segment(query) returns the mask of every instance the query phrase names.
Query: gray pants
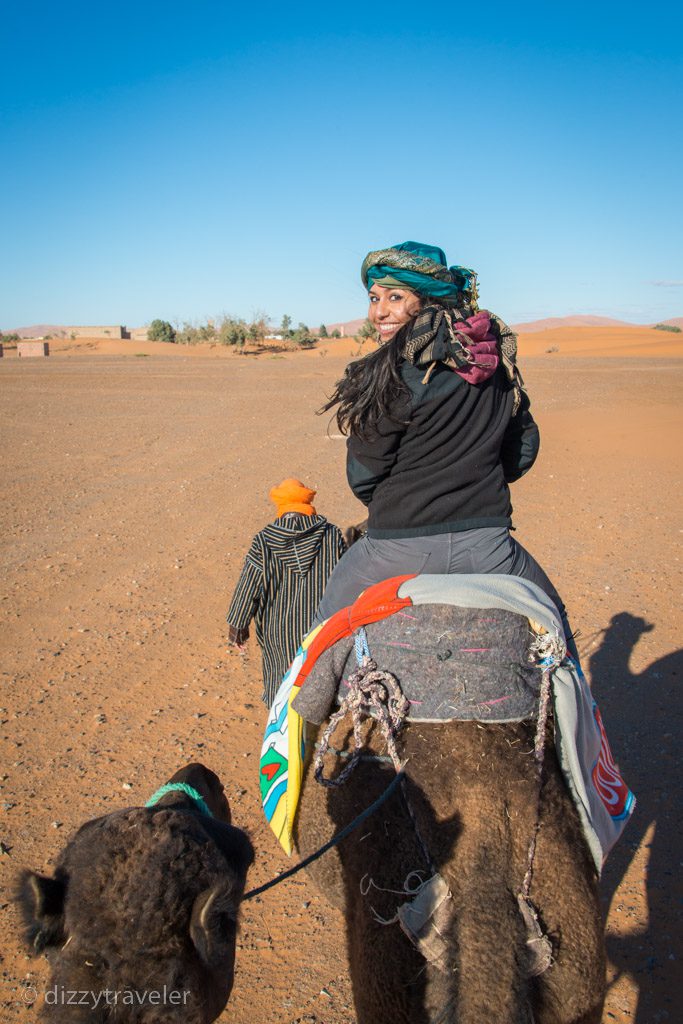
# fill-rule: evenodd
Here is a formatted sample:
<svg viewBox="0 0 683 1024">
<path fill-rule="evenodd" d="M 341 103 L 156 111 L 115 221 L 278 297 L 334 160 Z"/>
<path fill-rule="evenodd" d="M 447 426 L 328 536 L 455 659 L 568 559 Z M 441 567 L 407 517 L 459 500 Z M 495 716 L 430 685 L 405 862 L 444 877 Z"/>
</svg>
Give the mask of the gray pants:
<svg viewBox="0 0 683 1024">
<path fill-rule="evenodd" d="M 312 625 L 316 626 L 342 608 L 352 603 L 368 586 L 397 575 L 416 574 L 483 574 L 498 573 L 522 577 L 536 584 L 555 603 L 562 620 L 570 652 L 576 654 L 564 605 L 557 591 L 541 567 L 504 527 L 493 527 L 438 535 L 399 539 L 374 539 L 366 537 L 356 542 L 341 558 L 330 577 Z"/>
</svg>

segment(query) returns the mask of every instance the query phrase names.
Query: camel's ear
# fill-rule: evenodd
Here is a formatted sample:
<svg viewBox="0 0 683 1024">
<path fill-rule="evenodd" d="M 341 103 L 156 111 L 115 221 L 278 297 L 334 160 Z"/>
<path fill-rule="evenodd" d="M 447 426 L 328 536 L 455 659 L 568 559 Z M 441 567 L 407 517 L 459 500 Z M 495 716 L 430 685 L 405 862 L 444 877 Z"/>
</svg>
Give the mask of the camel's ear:
<svg viewBox="0 0 683 1024">
<path fill-rule="evenodd" d="M 237 908 L 233 893 L 233 886 L 228 883 L 220 883 L 204 891 L 195 899 L 190 924 L 190 932 L 192 941 L 201 958 L 208 966 L 215 967 L 222 965 L 227 958 L 234 958 L 235 942 L 237 930 Z"/>
<path fill-rule="evenodd" d="M 16 899 L 20 906 L 24 920 L 28 942 L 35 952 L 41 952 L 45 947 L 62 943 L 65 939 L 64 928 L 64 905 L 66 890 L 65 880 L 61 878 L 49 878 L 30 871 L 24 871 L 19 878 L 16 894 Z"/>
</svg>

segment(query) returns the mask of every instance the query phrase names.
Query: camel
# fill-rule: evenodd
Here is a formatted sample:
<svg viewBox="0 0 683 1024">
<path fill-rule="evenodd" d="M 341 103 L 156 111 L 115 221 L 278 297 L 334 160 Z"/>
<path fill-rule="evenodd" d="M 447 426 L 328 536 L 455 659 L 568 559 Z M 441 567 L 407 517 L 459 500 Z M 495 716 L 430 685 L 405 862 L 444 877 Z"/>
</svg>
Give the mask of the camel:
<svg viewBox="0 0 683 1024">
<path fill-rule="evenodd" d="M 605 956 L 597 874 L 582 835 L 578 818 L 561 776 L 554 751 L 547 753 L 541 818 L 531 892 L 543 929 L 552 942 L 553 965 L 539 977 L 528 979 L 525 972 L 526 936 L 516 897 L 525 874 L 528 843 L 534 827 L 535 786 L 533 766 L 533 729 L 529 723 L 482 725 L 471 721 L 405 726 L 400 738 L 400 757 L 408 760 L 406 796 L 398 789 L 362 826 L 308 869 L 319 888 L 345 914 L 347 947 L 358 1024 L 530 1024 L 599 1024 L 605 989 Z M 338 832 L 387 788 L 394 774 L 393 767 L 363 760 L 340 789 L 323 789 L 308 770 L 302 792 L 296 837 L 299 853 L 307 856 Z M 396 924 L 385 924 L 408 897 L 403 886 L 411 872 L 431 873 L 406 804 L 406 797 L 431 860 L 453 894 L 453 912 L 446 935 L 448 973 L 428 963 Z M 366 743 L 379 752 L 382 746 L 373 726 Z M 350 729 L 340 748 L 350 746 Z"/>
<path fill-rule="evenodd" d="M 398 759 L 406 766 L 404 780 L 369 818 L 308 869 L 318 887 L 343 913 L 357 1024 L 599 1024 L 605 993 L 605 951 L 597 869 L 559 765 L 552 738 L 552 711 L 548 723 L 540 803 L 534 761 L 535 719 L 487 724 L 477 721 L 406 722 L 396 738 Z M 366 752 L 346 781 L 334 789 L 316 784 L 310 761 L 305 769 L 294 834 L 298 852 L 306 857 L 342 830 L 386 791 L 395 775 L 378 722 L 370 718 L 364 723 Z M 398 920 L 398 910 L 422 884 L 438 873 L 448 894 L 440 907 L 426 948 L 409 940 Z M 533 946 L 517 899 L 527 872 L 530 842 L 537 835 L 529 895 L 542 932 L 550 942 L 552 961 L 543 972 L 535 974 L 530 954 Z M 348 716 L 334 736 L 335 751 L 325 756 L 325 775 L 339 775 L 354 744 Z M 374 623 L 371 647 L 384 641 L 383 657 L 408 644 L 386 644 L 389 619 Z M 341 681 L 344 661 L 333 649 L 327 665 Z"/>
<path fill-rule="evenodd" d="M 232 990 L 238 911 L 254 849 L 245 833 L 230 824 L 230 809 L 218 777 L 201 764 L 191 764 L 174 774 L 155 806 L 128 808 L 89 821 L 81 827 L 58 857 L 53 878 L 26 871 L 20 876 L 17 898 L 23 913 L 28 944 L 35 954 L 45 950 L 51 962 L 51 974 L 41 1018 L 54 1024 L 99 1024 L 114 1020 L 123 1024 L 211 1024 L 223 1011 Z"/>
</svg>

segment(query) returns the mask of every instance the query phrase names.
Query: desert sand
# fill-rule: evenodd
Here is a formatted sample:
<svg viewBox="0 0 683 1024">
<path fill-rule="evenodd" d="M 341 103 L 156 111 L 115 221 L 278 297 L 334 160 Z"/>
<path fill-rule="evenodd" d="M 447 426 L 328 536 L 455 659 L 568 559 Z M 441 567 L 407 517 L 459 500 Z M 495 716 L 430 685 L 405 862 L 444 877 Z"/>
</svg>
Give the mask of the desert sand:
<svg viewBox="0 0 683 1024">
<path fill-rule="evenodd" d="M 136 342 L 53 342 L 49 359 L 19 360 L 11 350 L 0 363 L 2 451 L 2 751 L 0 853 L 3 950 L 0 1021 L 32 1020 L 48 979 L 45 959 L 29 959 L 19 944 L 17 915 L 10 901 L 13 876 L 22 865 L 47 870 L 71 831 L 88 818 L 145 800 L 174 770 L 190 760 L 204 760 L 225 782 L 235 823 L 249 830 L 258 852 L 248 883 L 255 886 L 290 866 L 261 813 L 256 770 L 266 711 L 260 701 L 260 657 L 252 639 L 245 654 L 226 648 L 224 616 L 252 534 L 273 516 L 267 489 L 285 475 L 299 476 L 318 489 L 317 509 L 342 526 L 360 519 L 363 511 L 345 486 L 343 441 L 327 418 L 314 415 L 358 345 L 345 339 L 295 354 L 275 347 L 257 354 Z M 512 488 L 517 536 L 543 564 L 564 597 L 622 775 L 638 796 L 638 811 L 602 874 L 610 971 L 604 1022 L 651 1024 L 678 1019 L 681 931 L 676 905 L 680 890 L 676 811 L 680 804 L 680 538 L 683 347 L 678 335 L 637 328 L 565 328 L 521 337 L 522 367 L 542 436 L 542 451 L 534 470 Z M 354 1020 L 345 962 L 343 920 L 301 874 L 243 906 L 235 989 L 223 1020 L 241 1024 L 348 1024 Z"/>
</svg>

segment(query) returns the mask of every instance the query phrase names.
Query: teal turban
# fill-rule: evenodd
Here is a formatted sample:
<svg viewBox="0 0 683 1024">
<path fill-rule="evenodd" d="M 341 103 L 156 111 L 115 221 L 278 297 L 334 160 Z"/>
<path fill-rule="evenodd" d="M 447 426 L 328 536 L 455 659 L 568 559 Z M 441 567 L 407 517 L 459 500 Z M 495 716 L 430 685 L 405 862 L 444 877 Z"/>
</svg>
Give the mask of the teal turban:
<svg viewBox="0 0 683 1024">
<path fill-rule="evenodd" d="M 401 287 L 410 289 L 421 295 L 439 299 L 449 305 L 475 304 L 477 299 L 476 274 L 472 270 L 459 266 L 448 267 L 445 254 L 441 248 L 411 241 L 368 253 L 362 265 L 361 275 L 364 286 L 369 290 L 375 284 L 388 287 Z"/>
</svg>

